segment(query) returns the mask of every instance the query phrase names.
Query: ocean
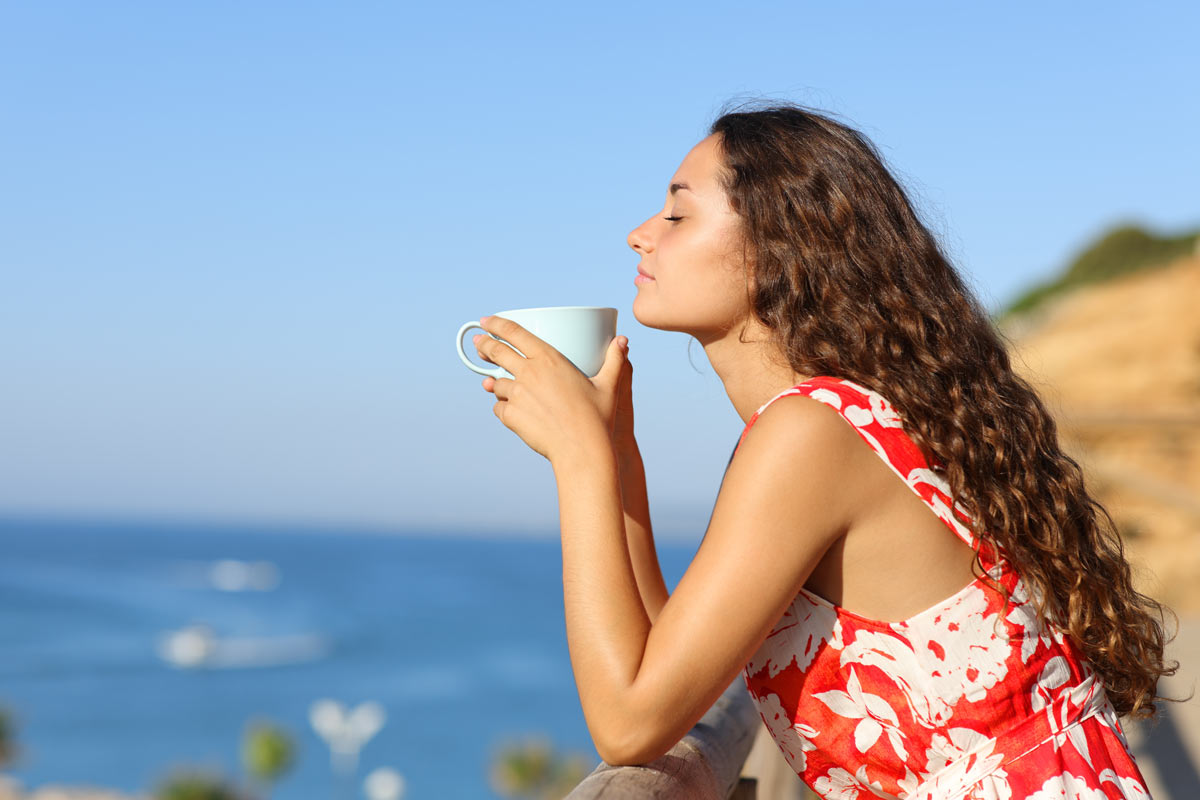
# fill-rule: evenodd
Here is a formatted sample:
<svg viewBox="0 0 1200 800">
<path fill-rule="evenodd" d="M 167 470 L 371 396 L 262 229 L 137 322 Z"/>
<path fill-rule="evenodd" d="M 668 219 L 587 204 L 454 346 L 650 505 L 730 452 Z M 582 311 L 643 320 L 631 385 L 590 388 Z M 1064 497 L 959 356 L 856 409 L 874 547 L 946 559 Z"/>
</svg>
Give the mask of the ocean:
<svg viewBox="0 0 1200 800">
<path fill-rule="evenodd" d="M 174 769 L 205 768 L 241 782 L 240 743 L 246 725 L 261 718 L 288 730 L 297 746 L 296 764 L 273 787 L 271 797 L 286 800 L 364 797 L 364 776 L 380 766 L 399 771 L 405 798 L 497 798 L 487 779 L 496 749 L 504 742 L 544 736 L 560 754 L 582 754 L 592 766 L 599 762 L 586 728 L 571 671 L 564 627 L 558 539 L 498 539 L 430 533 L 385 534 L 337 530 L 10 519 L 0 521 L 0 703 L 15 719 L 18 760 L 2 770 L 30 790 L 49 783 L 108 787 L 131 793 L 149 793 Z M 355 774 L 341 779 L 332 771 L 330 747 L 310 725 L 310 708 L 320 699 L 335 699 L 348 709 L 374 701 L 387 716 L 378 732 L 362 745 Z M 668 588 L 676 585 L 699 544 L 662 542 L 658 549 Z"/>
</svg>

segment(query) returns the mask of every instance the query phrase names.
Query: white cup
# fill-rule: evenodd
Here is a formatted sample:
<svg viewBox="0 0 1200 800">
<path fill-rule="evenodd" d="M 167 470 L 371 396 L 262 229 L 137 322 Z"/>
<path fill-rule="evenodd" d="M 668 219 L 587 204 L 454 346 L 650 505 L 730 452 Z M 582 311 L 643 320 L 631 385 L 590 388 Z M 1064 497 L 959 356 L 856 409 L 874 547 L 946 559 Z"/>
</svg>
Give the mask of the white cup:
<svg viewBox="0 0 1200 800">
<path fill-rule="evenodd" d="M 498 312 L 492 315 L 512 320 L 556 349 L 589 378 L 595 376 L 601 369 L 608 346 L 616 335 L 617 308 L 607 307 L 577 306 L 559 306 L 521 309 Z M 497 378 L 514 378 L 509 372 L 498 365 L 488 368 L 479 366 L 467 359 L 462 340 L 469 329 L 479 327 L 477 319 L 462 324 L 456 336 L 456 346 L 459 357 L 468 368 L 480 374 Z M 518 348 L 506 342 L 504 343 L 520 354 Z M 504 342 L 503 338 L 492 336 L 498 340 Z M 484 329 L 485 334 L 493 336 Z"/>
</svg>

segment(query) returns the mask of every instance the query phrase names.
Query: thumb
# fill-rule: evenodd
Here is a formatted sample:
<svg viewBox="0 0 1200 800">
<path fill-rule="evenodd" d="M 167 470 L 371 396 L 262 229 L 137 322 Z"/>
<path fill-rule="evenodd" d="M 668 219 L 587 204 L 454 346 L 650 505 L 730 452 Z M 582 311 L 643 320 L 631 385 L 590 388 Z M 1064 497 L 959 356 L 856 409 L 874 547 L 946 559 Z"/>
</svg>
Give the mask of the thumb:
<svg viewBox="0 0 1200 800">
<path fill-rule="evenodd" d="M 595 377 L 596 382 L 613 387 L 617 385 L 621 370 L 626 358 L 625 346 L 629 342 L 626 336 L 616 336 L 609 344 L 603 365 Z"/>
</svg>

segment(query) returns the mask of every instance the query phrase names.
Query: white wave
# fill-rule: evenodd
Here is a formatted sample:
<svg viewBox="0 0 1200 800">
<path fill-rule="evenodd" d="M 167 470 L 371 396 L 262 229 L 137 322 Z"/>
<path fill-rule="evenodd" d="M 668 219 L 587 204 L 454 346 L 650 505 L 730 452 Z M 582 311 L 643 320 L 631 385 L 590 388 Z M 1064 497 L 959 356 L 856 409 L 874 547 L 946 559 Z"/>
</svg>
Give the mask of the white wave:
<svg viewBox="0 0 1200 800">
<path fill-rule="evenodd" d="M 175 583 L 182 586 L 211 588 L 226 592 L 247 592 L 251 591 L 268 592 L 277 588 L 282 580 L 281 571 L 277 565 L 267 560 L 249 561 L 227 558 L 213 561 L 184 561 L 173 563 L 171 572 Z"/>
</svg>

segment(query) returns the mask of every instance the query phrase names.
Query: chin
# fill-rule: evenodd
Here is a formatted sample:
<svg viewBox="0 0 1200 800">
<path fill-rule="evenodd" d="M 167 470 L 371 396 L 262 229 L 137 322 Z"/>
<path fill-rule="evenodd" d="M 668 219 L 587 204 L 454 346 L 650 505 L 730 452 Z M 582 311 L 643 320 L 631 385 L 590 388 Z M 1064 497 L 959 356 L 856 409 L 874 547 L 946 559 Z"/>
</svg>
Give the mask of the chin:
<svg viewBox="0 0 1200 800">
<path fill-rule="evenodd" d="M 634 300 L 632 304 L 631 311 L 635 319 L 642 325 L 649 328 L 664 330 L 673 330 L 665 325 L 663 320 L 659 319 L 652 311 L 648 311 L 644 300 L 640 301 L 642 296 L 639 294 Z"/>
<path fill-rule="evenodd" d="M 633 315 L 637 322 L 646 327 L 666 332 L 675 332 L 690 333 L 693 327 L 686 322 L 678 321 L 666 320 L 644 312 L 639 312 L 635 304 L 633 311 Z"/>
<path fill-rule="evenodd" d="M 645 297 L 638 295 L 632 303 L 631 311 L 635 319 L 643 326 L 667 332 L 677 332 L 700 338 L 704 331 L 720 330 L 729 323 L 712 313 L 695 313 L 683 315 L 664 313 L 661 308 L 660 297 Z M 693 307 L 687 305 L 688 301 L 684 301 L 684 309 L 691 309 L 701 301 L 692 300 Z"/>
</svg>

